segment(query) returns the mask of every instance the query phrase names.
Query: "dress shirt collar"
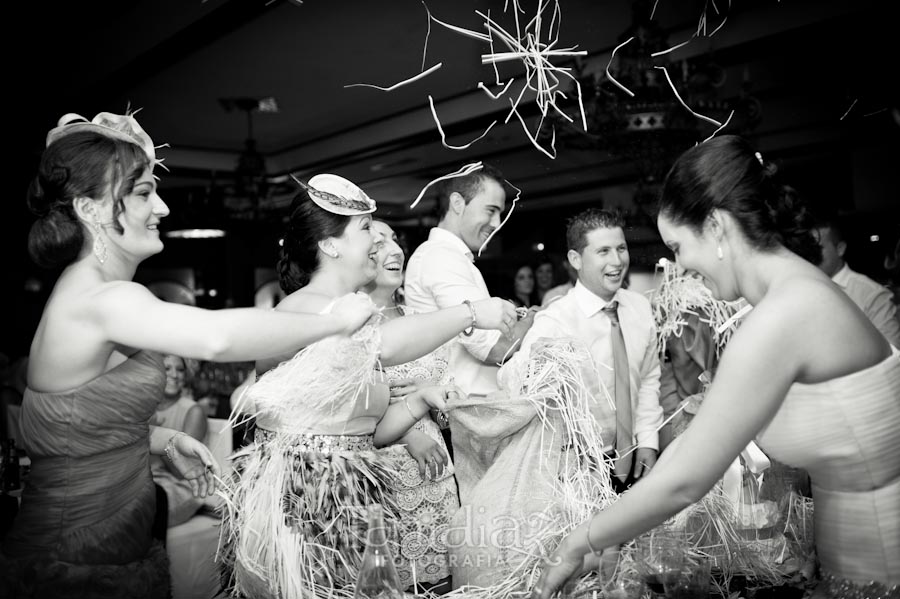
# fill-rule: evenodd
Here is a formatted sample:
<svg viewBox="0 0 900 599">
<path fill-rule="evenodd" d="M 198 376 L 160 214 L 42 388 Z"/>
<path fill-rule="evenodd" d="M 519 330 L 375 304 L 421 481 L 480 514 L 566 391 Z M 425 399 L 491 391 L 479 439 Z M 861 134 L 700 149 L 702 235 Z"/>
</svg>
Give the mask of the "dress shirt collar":
<svg viewBox="0 0 900 599">
<path fill-rule="evenodd" d="M 849 282 L 850 274 L 851 272 L 846 262 L 843 265 L 832 277 L 833 282 L 842 288 L 846 288 Z"/>
<path fill-rule="evenodd" d="M 578 280 L 575 284 L 574 288 L 570 291 L 578 307 L 582 311 L 586 318 L 590 318 L 607 306 L 608 302 L 588 289 Z M 614 295 L 611 301 L 618 300 L 618 291 Z"/>
<path fill-rule="evenodd" d="M 474 254 L 460 237 L 453 233 L 439 227 L 433 227 L 430 231 L 429 236 L 429 240 L 443 244 L 453 248 L 466 256 L 470 260 L 474 262 Z"/>
</svg>

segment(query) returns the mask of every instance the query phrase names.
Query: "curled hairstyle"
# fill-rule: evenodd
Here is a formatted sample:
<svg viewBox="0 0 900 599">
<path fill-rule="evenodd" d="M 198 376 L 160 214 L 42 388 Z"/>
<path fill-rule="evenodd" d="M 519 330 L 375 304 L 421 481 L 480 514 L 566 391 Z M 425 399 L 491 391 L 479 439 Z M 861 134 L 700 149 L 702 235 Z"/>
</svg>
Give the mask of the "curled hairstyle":
<svg viewBox="0 0 900 599">
<path fill-rule="evenodd" d="M 307 285 L 312 275 L 319 268 L 318 243 L 330 237 L 340 237 L 346 229 L 351 217 L 331 213 L 317 206 L 309 197 L 306 191 L 301 189 L 292 200 L 287 228 L 283 238 L 277 268 L 280 287 L 287 295 Z"/>
<path fill-rule="evenodd" d="M 464 176 L 454 177 L 440 181 L 435 185 L 438 202 L 438 211 L 437 216 L 440 221 L 448 214 L 451 194 L 455 192 L 460 194 L 467 204 L 478 194 L 482 187 L 483 181 L 491 179 L 497 182 L 501 187 L 505 187 L 505 179 L 500 170 L 485 163 L 481 169 Z"/>
<path fill-rule="evenodd" d="M 566 232 L 567 248 L 581 253 L 587 245 L 587 236 L 591 231 L 601 228 L 620 228 L 624 230 L 625 224 L 623 216 L 617 211 L 593 208 L 589 208 L 569 219 Z"/>
<path fill-rule="evenodd" d="M 92 131 L 78 131 L 59 138 L 44 150 L 37 175 L 30 185 L 27 196 L 28 207 L 38 218 L 33 224 L 29 233 L 28 248 L 32 259 L 40 266 L 47 268 L 63 267 L 77 259 L 85 238 L 83 226 L 76 215 L 72 201 L 79 197 L 86 197 L 100 202 L 110 190 L 114 201 L 112 226 L 120 233 L 124 233 L 117 217 L 125 210 L 123 198 L 131 193 L 137 180 L 150 165 L 150 160 L 138 145 Z"/>
<path fill-rule="evenodd" d="M 745 139 L 734 135 L 723 135 L 689 149 L 678 158 L 666 177 L 659 203 L 659 213 L 677 224 L 686 225 L 699 233 L 714 209 L 725 210 L 732 215 L 751 246 L 760 250 L 771 250 L 780 245 L 815 264 L 821 262 L 821 250 L 813 233 L 814 223 L 810 213 L 796 191 L 778 180 L 776 165 L 765 162 Z"/>
</svg>

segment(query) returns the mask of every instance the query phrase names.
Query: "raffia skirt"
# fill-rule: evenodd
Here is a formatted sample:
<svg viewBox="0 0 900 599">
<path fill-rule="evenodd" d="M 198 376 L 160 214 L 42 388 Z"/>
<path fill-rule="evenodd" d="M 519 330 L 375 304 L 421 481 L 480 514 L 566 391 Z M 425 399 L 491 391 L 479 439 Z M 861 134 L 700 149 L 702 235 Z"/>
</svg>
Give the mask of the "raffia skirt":
<svg viewBox="0 0 900 599">
<path fill-rule="evenodd" d="M 234 475 L 224 493 L 218 560 L 222 566 L 223 585 L 232 596 L 279 599 L 339 597 L 352 594 L 364 548 L 367 506 L 378 502 L 384 507 L 386 524 L 395 522 L 398 511 L 394 494 L 390 492 L 393 472 L 384 457 L 374 450 L 372 435 L 351 436 L 292 434 L 257 429 L 255 441 L 234 457 Z"/>
</svg>

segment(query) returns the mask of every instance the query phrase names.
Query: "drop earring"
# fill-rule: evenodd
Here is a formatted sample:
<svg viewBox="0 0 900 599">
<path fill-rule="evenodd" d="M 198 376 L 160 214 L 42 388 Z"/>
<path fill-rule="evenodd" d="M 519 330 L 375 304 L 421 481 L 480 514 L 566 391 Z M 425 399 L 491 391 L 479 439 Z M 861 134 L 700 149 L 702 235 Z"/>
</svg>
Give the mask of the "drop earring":
<svg viewBox="0 0 900 599">
<path fill-rule="evenodd" d="M 717 244 L 717 257 L 719 260 L 723 260 L 724 256 L 722 248 L 720 244 Z"/>
<path fill-rule="evenodd" d="M 107 247 L 101 235 L 102 232 L 102 228 L 99 222 L 94 222 L 94 229 L 93 253 L 101 265 L 104 264 L 108 256 Z"/>
</svg>

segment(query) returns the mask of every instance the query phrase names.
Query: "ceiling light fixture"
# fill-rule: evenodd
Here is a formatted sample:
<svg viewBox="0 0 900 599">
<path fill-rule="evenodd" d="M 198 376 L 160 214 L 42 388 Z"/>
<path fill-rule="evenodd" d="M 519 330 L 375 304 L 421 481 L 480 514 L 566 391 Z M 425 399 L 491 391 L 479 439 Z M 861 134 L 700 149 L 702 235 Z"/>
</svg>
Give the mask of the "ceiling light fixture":
<svg viewBox="0 0 900 599">
<path fill-rule="evenodd" d="M 164 236 L 168 238 L 183 239 L 205 239 L 220 238 L 225 236 L 226 232 L 222 229 L 204 228 L 191 228 L 187 229 L 182 229 L 165 232 Z"/>
</svg>

